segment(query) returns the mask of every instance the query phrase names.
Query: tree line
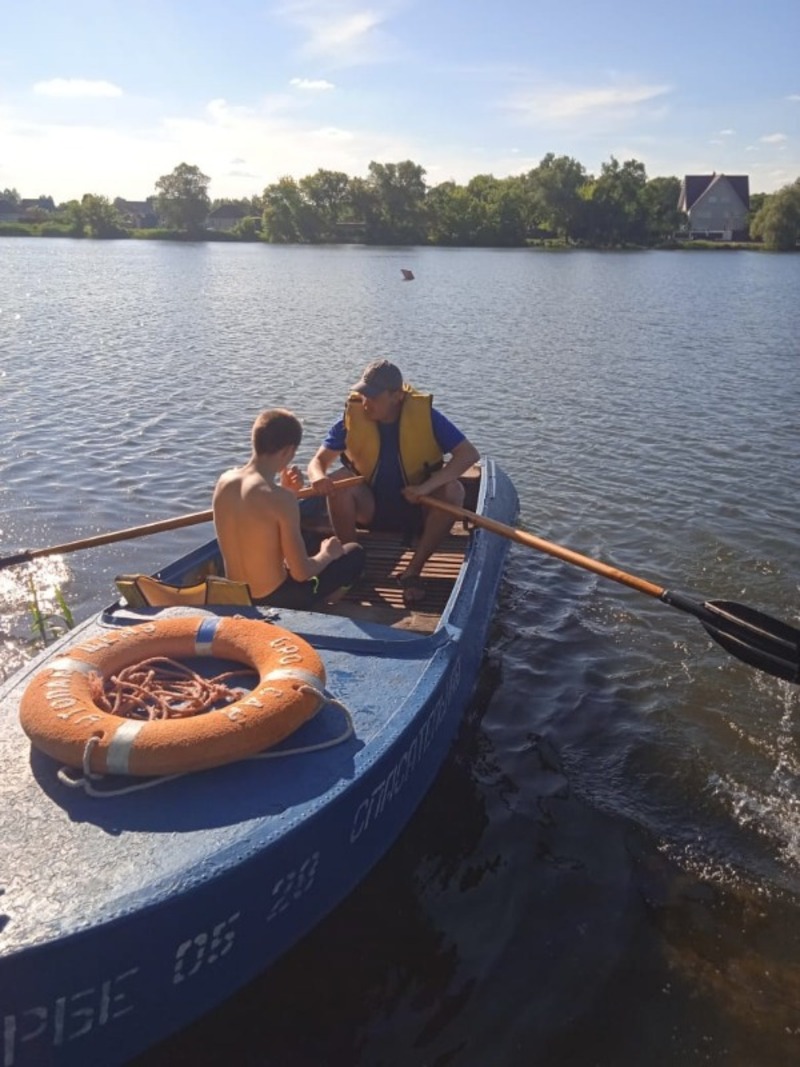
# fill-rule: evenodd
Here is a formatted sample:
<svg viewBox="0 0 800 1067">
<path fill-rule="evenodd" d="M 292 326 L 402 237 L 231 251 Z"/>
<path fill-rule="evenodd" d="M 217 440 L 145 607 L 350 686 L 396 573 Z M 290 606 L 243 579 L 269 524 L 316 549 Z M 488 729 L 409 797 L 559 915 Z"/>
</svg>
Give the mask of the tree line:
<svg viewBox="0 0 800 1067">
<path fill-rule="evenodd" d="M 351 240 L 369 244 L 519 247 L 540 239 L 591 247 L 652 247 L 679 240 L 684 217 L 677 209 L 681 183 L 677 177 L 648 178 L 642 162 L 611 157 L 597 176 L 590 174 L 575 158 L 548 153 L 536 167 L 521 175 L 500 179 L 488 174 L 477 175 L 464 185 L 451 181 L 428 187 L 424 168 L 409 160 L 397 163 L 370 162 L 366 178 L 352 177 L 343 172 L 323 169 L 297 180 L 289 175 L 266 187 L 260 196 L 212 201 L 207 190 L 211 180 L 196 166 L 184 163 L 158 179 L 149 202 L 165 236 L 203 237 L 210 211 L 224 204 L 236 204 L 242 216 L 228 237 L 282 243 L 330 243 Z M 751 197 L 750 234 L 769 248 L 792 249 L 800 238 L 800 179 L 773 194 L 756 194 Z M 73 236 L 124 237 L 133 229 L 120 208 L 103 196 L 89 194 L 60 206 L 55 215 Z"/>
</svg>

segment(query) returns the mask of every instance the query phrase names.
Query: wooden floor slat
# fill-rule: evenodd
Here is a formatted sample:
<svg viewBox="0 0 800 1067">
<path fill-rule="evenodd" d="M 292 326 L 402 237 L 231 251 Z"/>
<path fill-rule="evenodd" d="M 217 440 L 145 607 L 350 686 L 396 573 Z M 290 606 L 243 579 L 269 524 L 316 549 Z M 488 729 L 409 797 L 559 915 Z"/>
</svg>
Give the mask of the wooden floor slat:
<svg viewBox="0 0 800 1067">
<path fill-rule="evenodd" d="M 360 579 L 340 602 L 329 610 L 336 614 L 379 622 L 403 628 L 428 632 L 433 630 L 448 600 L 461 567 L 468 538 L 463 532 L 451 533 L 425 564 L 422 575 L 426 590 L 425 600 L 418 609 L 410 609 L 403 603 L 402 590 L 397 581 L 413 556 L 413 549 L 393 535 L 375 535 L 366 532 L 358 537 L 366 550 L 365 570 Z"/>
</svg>

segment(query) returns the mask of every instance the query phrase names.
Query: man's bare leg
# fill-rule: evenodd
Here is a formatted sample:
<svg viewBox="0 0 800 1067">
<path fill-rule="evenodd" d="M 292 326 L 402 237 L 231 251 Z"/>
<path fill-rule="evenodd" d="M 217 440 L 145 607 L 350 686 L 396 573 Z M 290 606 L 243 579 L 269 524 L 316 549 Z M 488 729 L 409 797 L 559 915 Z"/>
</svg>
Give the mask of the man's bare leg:
<svg viewBox="0 0 800 1067">
<path fill-rule="evenodd" d="M 448 534 L 452 527 L 454 521 L 448 514 L 426 507 L 426 515 L 422 533 L 412 559 L 401 576 L 401 581 L 420 575 L 425 563 Z M 464 488 L 460 481 L 450 482 L 433 492 L 431 496 L 459 507 L 463 506 L 464 496 Z M 407 589 L 405 598 L 407 605 L 412 606 L 414 602 L 424 600 L 424 592 L 420 592 L 418 596 L 414 596 L 415 590 Z"/>
<path fill-rule="evenodd" d="M 357 524 L 365 525 L 370 521 L 374 513 L 374 499 L 371 489 L 363 484 L 351 487 L 338 489 L 328 497 L 328 511 L 332 527 L 336 535 L 343 544 L 356 541 Z M 352 472 L 346 469 L 331 474 L 331 480 L 336 481 L 352 476 Z"/>
</svg>

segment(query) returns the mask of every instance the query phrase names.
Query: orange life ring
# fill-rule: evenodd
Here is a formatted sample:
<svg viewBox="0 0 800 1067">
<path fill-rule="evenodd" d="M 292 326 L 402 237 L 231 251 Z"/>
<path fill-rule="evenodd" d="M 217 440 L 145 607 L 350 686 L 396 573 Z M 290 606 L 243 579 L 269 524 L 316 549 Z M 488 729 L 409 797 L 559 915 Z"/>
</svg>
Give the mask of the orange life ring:
<svg viewBox="0 0 800 1067">
<path fill-rule="evenodd" d="M 166 618 L 102 633 L 68 649 L 36 674 L 21 697 L 20 716 L 22 727 L 36 747 L 66 764 L 98 774 L 165 775 L 195 771 L 232 762 L 279 742 L 314 715 L 322 704 L 320 693 L 325 683 L 325 669 L 315 649 L 292 632 L 258 620 L 197 615 Z M 209 655 L 245 663 L 257 670 L 261 679 L 255 689 L 237 702 L 195 717 L 144 721 L 113 716 L 99 708 L 91 698 L 89 676 L 97 672 L 104 680 L 124 667 L 154 656 L 176 658 Z"/>
</svg>

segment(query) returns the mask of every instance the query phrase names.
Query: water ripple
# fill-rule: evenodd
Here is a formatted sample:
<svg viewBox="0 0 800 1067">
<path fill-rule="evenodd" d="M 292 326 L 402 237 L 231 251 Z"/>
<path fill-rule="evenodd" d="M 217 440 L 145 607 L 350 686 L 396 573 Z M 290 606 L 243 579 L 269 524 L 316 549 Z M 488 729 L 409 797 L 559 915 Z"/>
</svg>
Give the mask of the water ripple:
<svg viewBox="0 0 800 1067">
<path fill-rule="evenodd" d="M 667 588 L 741 601 L 797 624 L 798 612 L 797 430 L 800 257 L 651 253 L 550 255 L 524 251 L 267 247 L 4 240 L 0 260 L 0 500 L 3 552 L 46 545 L 207 508 L 218 472 L 247 458 L 251 420 L 263 406 L 293 406 L 305 423 L 299 462 L 309 459 L 366 361 L 394 357 L 412 382 L 433 391 L 446 413 L 511 473 L 520 494 L 523 528 Z M 458 811 L 429 848 L 420 820 L 419 890 L 412 907 L 436 915 L 435 946 L 410 974 L 421 990 L 443 944 L 455 945 L 440 973 L 450 1013 L 430 1014 L 390 996 L 353 1039 L 349 1063 L 400 1063 L 421 1012 L 418 1048 L 464 1065 L 533 1061 L 547 1064 L 753 1062 L 746 1050 L 769 1046 L 771 1067 L 797 1061 L 780 1026 L 725 1007 L 758 996 L 758 974 L 770 969 L 793 988 L 780 936 L 763 933 L 770 920 L 796 944 L 800 813 L 797 802 L 799 720 L 796 689 L 750 670 L 719 648 L 694 619 L 622 585 L 514 545 L 492 636 L 486 687 L 425 818 Z M 155 569 L 209 531 L 190 529 L 61 556 L 0 572 L 2 674 L 10 673 L 30 652 L 29 576 L 49 611 L 60 588 L 78 618 L 109 601 L 116 572 Z M 401 946 L 373 927 L 370 945 L 387 937 L 387 974 Z M 415 285 L 401 284 L 400 265 L 414 267 Z M 403 943 L 414 945 L 421 929 L 412 923 Z M 296 1000 L 307 1004 L 305 967 Z"/>
</svg>

